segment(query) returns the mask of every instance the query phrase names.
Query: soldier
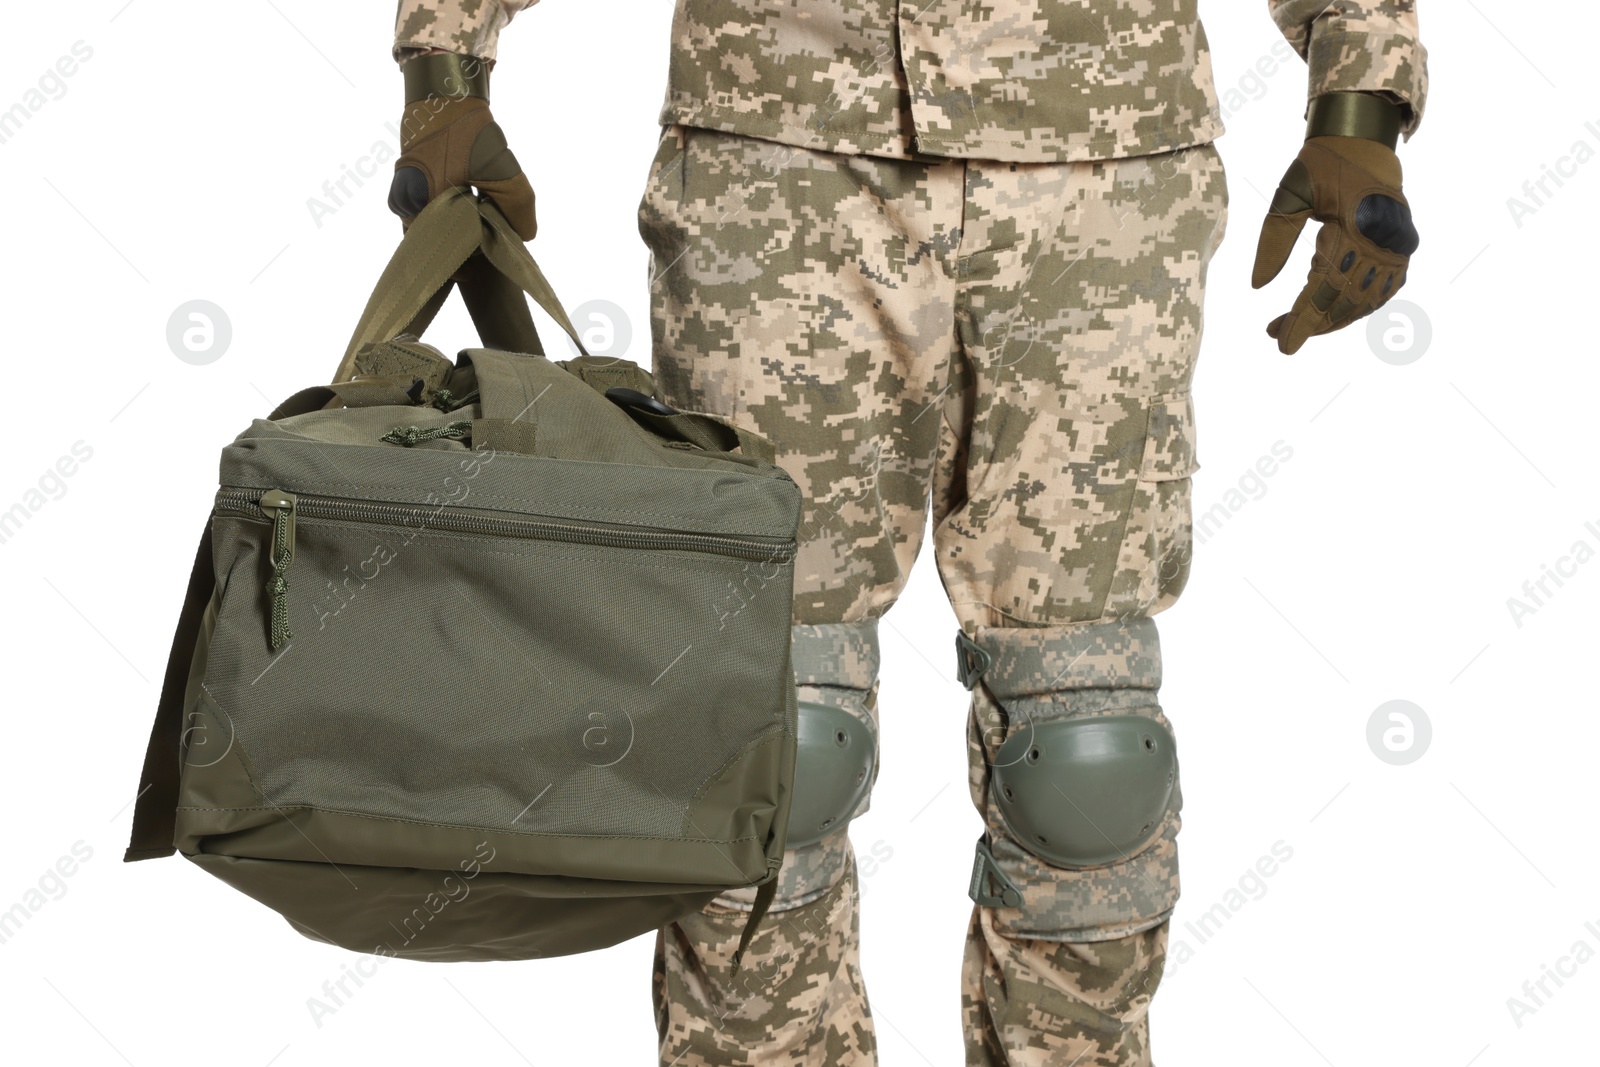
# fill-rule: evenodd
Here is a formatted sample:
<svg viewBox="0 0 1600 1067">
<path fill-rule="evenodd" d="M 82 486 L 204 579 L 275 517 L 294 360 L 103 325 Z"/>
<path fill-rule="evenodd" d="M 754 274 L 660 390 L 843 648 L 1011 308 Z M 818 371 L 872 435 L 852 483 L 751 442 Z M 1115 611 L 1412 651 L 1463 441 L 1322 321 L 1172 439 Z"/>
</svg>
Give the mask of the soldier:
<svg viewBox="0 0 1600 1067">
<path fill-rule="evenodd" d="M 1148 1065 L 1147 1007 L 1164 965 L 1168 921 L 1176 900 L 1180 795 L 1171 728 L 1156 699 L 1162 669 L 1153 616 L 1175 602 L 1188 576 L 1195 431 L 1190 393 L 1208 264 L 1224 234 L 1227 200 L 1208 47 L 1192 0 L 1004 0 L 988 5 L 887 0 L 678 0 L 660 142 L 640 208 L 640 232 L 650 248 L 653 358 L 661 400 L 738 419 L 769 437 L 806 498 L 796 576 L 793 659 L 801 700 L 841 710 L 876 750 L 878 621 L 898 597 L 919 547 L 931 498 L 937 569 L 959 620 L 958 675 L 972 693 L 967 739 L 971 795 L 987 828 L 976 849 L 961 989 L 968 1065 Z M 857 878 L 846 823 L 867 809 L 869 788 L 831 770 L 802 723 L 801 776 L 778 895 L 736 976 L 729 966 L 754 890 L 730 893 L 658 934 L 653 989 L 662 1065 L 866 1065 L 876 1062 L 874 1029 L 858 964 Z M 1417 243 L 1393 147 L 1421 121 L 1427 73 L 1412 0 L 1268 0 L 1273 19 L 1310 68 L 1307 139 L 1280 185 L 1261 233 L 1253 281 L 1259 288 L 1280 272 L 1308 218 L 1323 222 L 1307 286 L 1267 331 L 1285 354 L 1370 312 L 1396 293 Z M 533 192 L 488 110 L 488 76 L 500 28 L 536 0 L 400 0 L 395 51 L 406 77 L 408 120 L 390 202 L 411 217 L 445 186 L 471 184 L 495 199 L 525 239 L 534 236 Z"/>
</svg>

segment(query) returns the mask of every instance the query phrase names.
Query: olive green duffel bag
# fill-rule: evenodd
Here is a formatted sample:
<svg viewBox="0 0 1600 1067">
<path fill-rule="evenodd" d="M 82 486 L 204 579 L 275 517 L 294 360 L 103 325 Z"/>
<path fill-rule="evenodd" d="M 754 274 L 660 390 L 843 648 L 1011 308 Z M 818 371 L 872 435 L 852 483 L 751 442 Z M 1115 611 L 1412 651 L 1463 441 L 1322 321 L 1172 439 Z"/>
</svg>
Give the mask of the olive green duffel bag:
<svg viewBox="0 0 1600 1067">
<path fill-rule="evenodd" d="M 761 886 L 740 952 L 771 899 L 785 842 L 795 763 L 796 703 L 789 653 L 794 550 L 801 496 L 763 439 L 713 416 L 675 411 L 653 398 L 651 377 L 631 362 L 585 356 L 557 364 L 541 356 L 524 290 L 571 334 L 571 326 L 525 248 L 495 208 L 462 192 L 439 198 L 413 222 L 368 305 L 333 385 L 302 391 L 223 449 L 219 493 L 190 579 L 141 780 L 128 862 L 179 853 L 206 871 L 283 914 L 301 934 L 353 950 L 429 960 L 511 960 L 606 947 L 691 913 L 731 887 Z M 448 360 L 416 339 L 456 282 L 487 346 Z"/>
</svg>

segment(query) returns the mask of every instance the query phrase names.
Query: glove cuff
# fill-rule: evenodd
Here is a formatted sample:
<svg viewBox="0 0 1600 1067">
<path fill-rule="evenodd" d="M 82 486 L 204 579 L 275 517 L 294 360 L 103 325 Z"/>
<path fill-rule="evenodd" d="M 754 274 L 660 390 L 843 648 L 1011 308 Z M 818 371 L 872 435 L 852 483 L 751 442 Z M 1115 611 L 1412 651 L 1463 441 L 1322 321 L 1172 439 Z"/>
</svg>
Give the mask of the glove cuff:
<svg viewBox="0 0 1600 1067">
<path fill-rule="evenodd" d="M 1323 136 L 1357 137 L 1383 143 L 1392 150 L 1396 148 L 1403 123 L 1402 107 L 1378 95 L 1362 92 L 1333 92 L 1316 97 L 1309 106 L 1306 139 Z"/>
<path fill-rule="evenodd" d="M 444 52 L 423 55 L 405 62 L 401 68 L 404 79 L 406 105 L 433 97 L 458 98 L 474 97 L 489 101 L 489 61 L 475 56 Z"/>
</svg>

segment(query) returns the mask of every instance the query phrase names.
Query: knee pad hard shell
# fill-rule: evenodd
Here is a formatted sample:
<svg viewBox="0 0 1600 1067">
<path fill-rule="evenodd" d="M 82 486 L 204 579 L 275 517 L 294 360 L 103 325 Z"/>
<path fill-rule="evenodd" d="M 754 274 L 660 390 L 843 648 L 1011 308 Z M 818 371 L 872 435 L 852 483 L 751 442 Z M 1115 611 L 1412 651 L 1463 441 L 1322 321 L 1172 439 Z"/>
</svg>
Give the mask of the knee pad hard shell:
<svg viewBox="0 0 1600 1067">
<path fill-rule="evenodd" d="M 813 844 L 846 825 L 862 803 L 866 800 L 876 765 L 876 739 L 869 719 L 852 710 L 812 700 L 798 701 L 795 795 L 791 807 L 787 847 L 794 849 Z"/>
<path fill-rule="evenodd" d="M 1123 937 L 1153 927 L 1169 917 L 1178 897 L 1176 840 L 1182 798 L 1172 728 L 1155 700 L 1160 680 L 1159 648 L 1153 622 L 1144 620 L 1036 629 L 986 628 L 958 638 L 959 676 L 974 693 L 969 729 L 972 795 L 985 820 L 986 832 L 977 847 L 969 895 L 979 905 L 993 908 L 995 927 L 1011 936 L 1060 941 L 1097 941 Z"/>
<path fill-rule="evenodd" d="M 992 771 L 992 787 L 1002 821 L 1014 839 L 1035 856 L 1057 866 L 1077 870 L 1115 863 L 1139 852 L 1153 840 L 1168 811 L 1176 784 L 1175 742 L 1166 724 L 1143 713 L 1075 717 L 1025 725 L 1000 746 Z"/>
<path fill-rule="evenodd" d="M 772 911 L 799 907 L 823 896 L 847 872 L 850 844 L 843 830 L 870 807 L 870 793 L 877 777 L 878 751 L 876 695 L 879 660 L 876 619 L 850 623 L 793 626 L 791 652 L 798 697 L 796 765 L 785 854 Z M 747 910 L 754 894 L 740 888 L 717 897 L 717 904 Z"/>
</svg>

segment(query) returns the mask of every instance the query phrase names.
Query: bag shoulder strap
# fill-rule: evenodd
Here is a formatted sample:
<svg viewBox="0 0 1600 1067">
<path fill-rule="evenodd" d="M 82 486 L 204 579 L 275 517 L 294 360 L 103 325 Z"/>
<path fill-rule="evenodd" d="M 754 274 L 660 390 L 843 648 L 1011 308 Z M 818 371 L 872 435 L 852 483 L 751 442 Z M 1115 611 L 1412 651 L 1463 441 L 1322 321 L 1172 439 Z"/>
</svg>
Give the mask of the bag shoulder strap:
<svg viewBox="0 0 1600 1067">
<path fill-rule="evenodd" d="M 124 855 L 124 863 L 170 856 L 175 852 L 176 809 L 179 795 L 180 759 L 185 695 L 203 618 L 215 589 L 210 520 L 201 536 L 167 664 L 158 708 L 152 725 L 135 805 L 130 843 Z"/>
</svg>

